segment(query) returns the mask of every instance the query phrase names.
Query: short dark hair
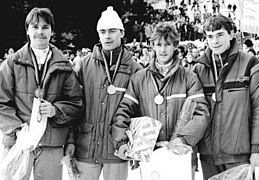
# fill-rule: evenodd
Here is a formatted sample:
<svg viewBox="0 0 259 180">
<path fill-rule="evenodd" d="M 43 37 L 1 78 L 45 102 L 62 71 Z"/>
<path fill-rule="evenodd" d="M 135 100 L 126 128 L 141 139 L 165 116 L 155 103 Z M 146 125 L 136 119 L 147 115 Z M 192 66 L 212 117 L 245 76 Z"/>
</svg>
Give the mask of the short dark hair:
<svg viewBox="0 0 259 180">
<path fill-rule="evenodd" d="M 50 24 L 52 32 L 53 31 L 54 31 L 55 24 L 54 22 L 54 18 L 52 13 L 49 8 L 40 8 L 36 7 L 32 9 L 28 14 L 25 21 L 25 27 L 26 31 L 27 31 L 29 24 L 34 23 L 40 22 L 39 21 L 39 17 L 43 18 L 46 22 L 48 24 Z"/>
<path fill-rule="evenodd" d="M 206 19 L 204 24 L 203 27 L 203 31 L 204 35 L 206 35 L 206 31 L 214 31 L 219 30 L 223 28 L 224 29 L 230 34 L 232 30 L 233 30 L 235 34 L 236 28 L 235 23 L 229 18 L 219 13 L 220 14 L 215 14 L 211 16 Z"/>
</svg>

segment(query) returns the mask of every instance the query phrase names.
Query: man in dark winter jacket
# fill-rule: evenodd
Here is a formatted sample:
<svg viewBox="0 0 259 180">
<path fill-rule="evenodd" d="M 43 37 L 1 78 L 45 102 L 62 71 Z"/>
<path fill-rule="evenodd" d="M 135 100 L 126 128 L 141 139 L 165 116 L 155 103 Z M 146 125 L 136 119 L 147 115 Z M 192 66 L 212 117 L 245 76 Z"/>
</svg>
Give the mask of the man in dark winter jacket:
<svg viewBox="0 0 259 180">
<path fill-rule="evenodd" d="M 197 74 L 203 86 L 206 98 L 210 105 L 211 116 L 212 122 L 207 130 L 203 139 L 199 144 L 201 163 L 203 170 L 203 175 L 206 180 L 215 175 L 236 166 L 243 164 L 251 164 L 259 167 L 259 89 L 259 66 L 257 58 L 241 51 L 237 42 L 234 36 L 235 26 L 232 20 L 220 14 L 211 16 L 207 19 L 204 25 L 204 30 L 208 43 L 208 47 L 204 55 L 199 58 L 194 70 Z"/>
<path fill-rule="evenodd" d="M 108 7 L 102 14 L 97 24 L 97 30 L 101 43 L 94 45 L 93 52 L 83 58 L 79 62 L 79 67 L 77 71 L 78 77 L 84 91 L 84 99 L 86 107 L 84 117 L 78 131 L 75 135 L 75 144 L 70 144 L 67 150 L 74 154 L 79 163 L 79 168 L 82 173 L 81 179 L 99 180 L 99 176 L 103 170 L 104 180 L 126 180 L 128 175 L 128 162 L 119 158 L 114 155 L 115 150 L 113 145 L 113 141 L 111 135 L 112 119 L 117 108 L 126 90 L 130 76 L 142 67 L 139 64 L 131 58 L 131 55 L 129 51 L 122 43 L 122 39 L 124 35 L 124 28 L 121 20 L 112 7 Z"/>
</svg>

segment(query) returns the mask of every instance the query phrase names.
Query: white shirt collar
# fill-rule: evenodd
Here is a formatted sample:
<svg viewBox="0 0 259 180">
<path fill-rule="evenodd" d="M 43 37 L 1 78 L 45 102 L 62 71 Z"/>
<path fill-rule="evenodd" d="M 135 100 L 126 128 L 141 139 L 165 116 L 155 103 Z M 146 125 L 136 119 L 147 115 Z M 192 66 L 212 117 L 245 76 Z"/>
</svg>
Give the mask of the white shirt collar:
<svg viewBox="0 0 259 180">
<path fill-rule="evenodd" d="M 37 63 L 40 64 L 44 64 L 47 59 L 47 57 L 49 50 L 49 46 L 45 49 L 38 49 L 34 48 L 31 46 L 32 49 L 36 57 Z"/>
<path fill-rule="evenodd" d="M 160 73 L 164 76 L 168 73 L 170 67 L 173 61 L 172 61 L 167 64 L 163 65 L 159 64 L 157 60 L 156 59 L 156 63 L 155 64 Z"/>
</svg>

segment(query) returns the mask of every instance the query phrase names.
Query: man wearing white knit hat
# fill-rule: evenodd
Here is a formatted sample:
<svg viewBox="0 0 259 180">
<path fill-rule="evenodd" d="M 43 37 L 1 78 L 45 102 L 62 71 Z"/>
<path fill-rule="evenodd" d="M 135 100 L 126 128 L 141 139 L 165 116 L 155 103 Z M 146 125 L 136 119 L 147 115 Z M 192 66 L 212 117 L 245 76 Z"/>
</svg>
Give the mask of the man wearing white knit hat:
<svg viewBox="0 0 259 180">
<path fill-rule="evenodd" d="M 84 94 L 85 107 L 86 107 L 84 116 L 81 121 L 75 129 L 80 129 L 76 131 L 72 137 L 74 137 L 74 143 L 67 144 L 66 154 L 73 154 L 77 160 L 79 165 L 79 169 L 82 173 L 80 179 L 98 180 L 102 171 L 103 171 L 103 180 L 126 180 L 128 175 L 128 161 L 121 159 L 114 155 L 115 149 L 118 148 L 121 142 L 115 142 L 111 133 L 112 121 L 118 106 L 125 93 L 130 78 L 132 74 L 141 69 L 140 65 L 132 59 L 129 50 L 123 45 L 122 40 L 124 36 L 124 28 L 121 20 L 116 11 L 113 10 L 113 7 L 109 6 L 107 10 L 103 11 L 101 16 L 97 23 L 97 31 L 99 36 L 100 42 L 93 47 L 93 52 L 81 59 L 79 68 L 76 72 L 78 76 L 79 81 L 83 88 Z"/>
</svg>

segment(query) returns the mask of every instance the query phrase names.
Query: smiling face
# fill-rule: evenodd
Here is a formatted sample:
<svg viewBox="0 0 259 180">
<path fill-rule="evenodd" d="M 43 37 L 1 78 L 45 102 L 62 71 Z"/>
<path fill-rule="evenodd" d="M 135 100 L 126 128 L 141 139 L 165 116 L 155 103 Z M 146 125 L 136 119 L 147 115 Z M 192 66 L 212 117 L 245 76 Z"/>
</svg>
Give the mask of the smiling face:
<svg viewBox="0 0 259 180">
<path fill-rule="evenodd" d="M 156 53 L 155 53 L 159 64 L 164 65 L 169 63 L 173 59 L 173 55 L 176 48 L 173 42 L 169 40 L 164 40 L 166 39 L 163 38 L 155 40 L 153 44 L 153 48 Z"/>
<path fill-rule="evenodd" d="M 213 31 L 205 31 L 206 33 L 207 41 L 210 48 L 214 53 L 219 55 L 226 51 L 230 46 L 230 42 L 233 38 L 234 37 L 234 33 L 232 29 L 229 34 L 225 29 L 221 28 L 221 29 Z"/>
<path fill-rule="evenodd" d="M 102 29 L 98 31 L 99 38 L 101 43 L 104 50 L 106 50 L 110 51 L 115 49 L 121 45 L 121 37 L 122 39 L 124 35 L 124 31 L 121 30 L 116 28 L 117 29 Z"/>
<path fill-rule="evenodd" d="M 48 47 L 50 39 L 53 34 L 53 32 L 50 24 L 47 24 L 46 22 L 43 18 L 39 17 L 38 22 L 31 23 L 29 24 L 26 32 L 30 40 L 31 46 L 37 49 L 44 49 Z"/>
</svg>

